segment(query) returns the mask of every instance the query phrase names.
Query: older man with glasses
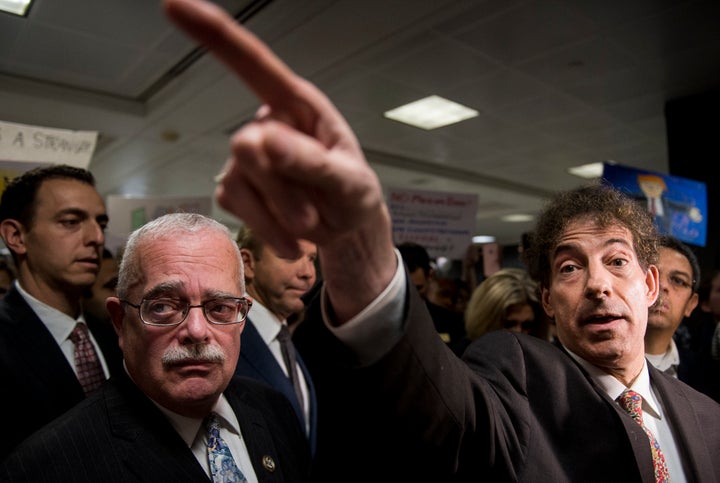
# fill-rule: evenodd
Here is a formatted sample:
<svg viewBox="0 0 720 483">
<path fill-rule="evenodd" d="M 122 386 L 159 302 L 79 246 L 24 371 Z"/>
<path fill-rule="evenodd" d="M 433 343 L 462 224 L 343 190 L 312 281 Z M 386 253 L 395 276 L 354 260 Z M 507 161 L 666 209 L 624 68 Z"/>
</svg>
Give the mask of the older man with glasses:
<svg viewBox="0 0 720 483">
<path fill-rule="evenodd" d="M 282 395 L 250 379 L 233 377 L 240 349 L 240 337 L 251 303 L 244 296 L 243 264 L 238 247 L 225 226 L 201 215 L 176 213 L 157 218 L 130 235 L 120 267 L 116 297 L 108 297 L 107 306 L 122 349 L 126 374 L 111 378 L 101 391 L 23 443 L 0 468 L 0 481 L 205 481 L 209 477 L 214 481 L 307 481 L 311 456 L 305 434 L 289 402 Z"/>
</svg>

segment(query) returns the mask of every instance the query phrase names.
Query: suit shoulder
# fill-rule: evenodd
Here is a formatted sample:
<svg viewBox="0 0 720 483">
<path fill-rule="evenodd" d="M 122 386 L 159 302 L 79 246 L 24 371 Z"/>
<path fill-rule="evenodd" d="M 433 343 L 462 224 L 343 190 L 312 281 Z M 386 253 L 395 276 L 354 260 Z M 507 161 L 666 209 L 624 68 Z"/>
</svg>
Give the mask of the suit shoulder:
<svg viewBox="0 0 720 483">
<path fill-rule="evenodd" d="M 232 379 L 225 392 L 245 399 L 256 400 L 266 400 L 273 401 L 277 399 L 282 400 L 286 399 L 284 395 L 268 384 L 248 376 L 235 374 Z"/>
</svg>

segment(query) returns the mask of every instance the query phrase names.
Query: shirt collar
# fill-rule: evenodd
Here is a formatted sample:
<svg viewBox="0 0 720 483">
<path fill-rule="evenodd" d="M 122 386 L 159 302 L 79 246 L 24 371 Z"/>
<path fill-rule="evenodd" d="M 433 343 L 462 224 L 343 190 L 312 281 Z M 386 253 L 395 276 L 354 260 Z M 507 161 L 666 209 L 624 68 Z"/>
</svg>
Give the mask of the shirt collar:
<svg viewBox="0 0 720 483">
<path fill-rule="evenodd" d="M 18 280 L 15 280 L 16 287 L 21 295 L 42 322 L 47 328 L 56 342 L 60 345 L 67 340 L 78 322 L 86 323 L 82 313 L 75 319 L 35 298 L 22 288 Z"/>
<path fill-rule="evenodd" d="M 592 379 L 612 400 L 616 400 L 626 389 L 631 389 L 639 394 L 643 399 L 642 408 L 644 412 L 649 412 L 658 419 L 662 419 L 662 411 L 656 397 L 651 387 L 649 372 L 646 359 L 643 362 L 643 366 L 641 372 L 633 383 L 631 387 L 627 387 L 614 377 L 570 351 L 566 347 L 567 352 L 587 371 Z"/>
<path fill-rule="evenodd" d="M 251 320 L 264 342 L 268 345 L 275 340 L 280 330 L 281 326 L 286 321 L 279 319 L 258 301 L 253 301 L 253 304 L 251 314 Z"/>
<path fill-rule="evenodd" d="M 677 374 L 677 366 L 679 365 L 680 361 L 679 353 L 675 341 L 670 338 L 670 345 L 668 349 L 665 353 L 657 355 L 650 354 L 646 354 L 646 358 L 657 368 L 666 373 L 672 366 L 676 369 L 670 374 L 676 376 Z"/>
<path fill-rule="evenodd" d="M 183 416 L 167 409 L 153 401 L 153 402 L 166 416 L 169 420 L 171 424 L 181 437 L 188 447 L 192 447 L 194 441 L 200 430 L 204 419 L 199 419 Z M 222 421 L 223 429 L 231 432 L 241 438 L 239 423 L 235 414 L 224 395 L 222 394 L 211 411 L 217 414 Z"/>
</svg>

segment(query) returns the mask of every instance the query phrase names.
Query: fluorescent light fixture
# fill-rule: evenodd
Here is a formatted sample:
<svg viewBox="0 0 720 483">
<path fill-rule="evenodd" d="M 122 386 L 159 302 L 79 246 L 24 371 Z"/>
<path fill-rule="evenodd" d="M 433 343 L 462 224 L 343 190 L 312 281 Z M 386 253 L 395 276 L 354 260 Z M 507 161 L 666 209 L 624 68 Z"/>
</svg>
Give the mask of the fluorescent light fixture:
<svg viewBox="0 0 720 483">
<path fill-rule="evenodd" d="M 0 0 L 0 11 L 3 11 L 20 16 L 25 16 L 26 13 L 29 7 L 33 0 Z"/>
<path fill-rule="evenodd" d="M 430 130 L 449 125 L 478 116 L 478 111 L 469 108 L 436 95 L 427 97 L 385 112 L 384 117 L 427 130 Z"/>
<path fill-rule="evenodd" d="M 576 176 L 588 179 L 598 178 L 602 176 L 603 172 L 603 162 L 597 162 L 569 168 L 568 167 L 568 172 Z"/>
<path fill-rule="evenodd" d="M 496 241 L 496 239 L 494 236 L 486 235 L 479 235 L 477 236 L 473 236 L 472 241 L 474 243 L 479 244 L 488 243 L 492 243 Z"/>
<path fill-rule="evenodd" d="M 531 221 L 535 218 L 533 215 L 525 214 L 512 214 L 506 215 L 501 217 L 501 221 L 506 222 L 526 222 Z"/>
</svg>

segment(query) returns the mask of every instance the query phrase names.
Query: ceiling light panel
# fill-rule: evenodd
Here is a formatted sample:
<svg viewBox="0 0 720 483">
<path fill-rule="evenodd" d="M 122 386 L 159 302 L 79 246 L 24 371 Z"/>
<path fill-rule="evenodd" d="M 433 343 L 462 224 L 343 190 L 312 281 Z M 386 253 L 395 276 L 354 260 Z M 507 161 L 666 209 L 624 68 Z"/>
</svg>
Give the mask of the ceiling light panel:
<svg viewBox="0 0 720 483">
<path fill-rule="evenodd" d="M 427 97 L 385 112 L 384 117 L 427 130 L 431 130 L 466 120 L 477 116 L 479 113 L 475 110 L 436 95 Z"/>
<path fill-rule="evenodd" d="M 0 0 L 0 10 L 5 12 L 20 16 L 25 16 L 28 10 L 32 0 Z"/>
</svg>

